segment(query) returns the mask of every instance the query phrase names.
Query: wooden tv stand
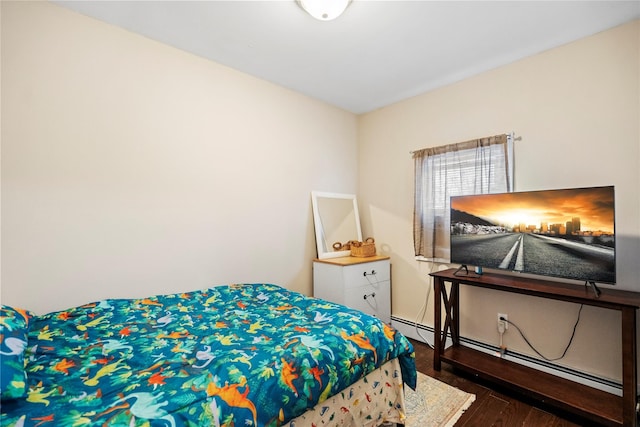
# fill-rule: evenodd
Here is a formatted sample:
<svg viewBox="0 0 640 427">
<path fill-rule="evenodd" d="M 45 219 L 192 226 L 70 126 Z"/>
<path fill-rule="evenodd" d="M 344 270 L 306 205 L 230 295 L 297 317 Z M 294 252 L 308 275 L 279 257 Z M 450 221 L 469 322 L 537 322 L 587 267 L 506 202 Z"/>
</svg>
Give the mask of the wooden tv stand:
<svg viewBox="0 0 640 427">
<path fill-rule="evenodd" d="M 636 328 L 636 311 L 640 306 L 640 293 L 605 288 L 597 298 L 591 288 L 573 284 L 488 273 L 476 277 L 472 272 L 467 276 L 454 276 L 455 268 L 430 274 L 434 279 L 434 369 L 440 371 L 442 361 L 473 374 L 478 377 L 512 389 L 559 409 L 573 413 L 593 422 L 610 426 L 637 426 L 636 405 L 637 381 Z M 593 306 L 620 311 L 622 334 L 622 397 L 609 393 L 460 345 L 459 298 L 459 288 L 460 284 Z M 451 337 L 453 345 L 445 350 L 446 335 Z M 442 306 L 445 311 L 444 325 L 442 325 Z M 445 285 L 447 282 L 451 284 L 449 293 Z"/>
</svg>

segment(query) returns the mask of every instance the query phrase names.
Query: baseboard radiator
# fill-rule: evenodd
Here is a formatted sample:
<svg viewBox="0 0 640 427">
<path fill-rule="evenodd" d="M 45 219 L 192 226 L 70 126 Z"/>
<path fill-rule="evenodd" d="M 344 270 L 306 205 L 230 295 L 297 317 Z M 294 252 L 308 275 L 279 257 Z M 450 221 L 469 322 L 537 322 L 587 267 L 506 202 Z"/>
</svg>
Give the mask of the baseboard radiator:
<svg viewBox="0 0 640 427">
<path fill-rule="evenodd" d="M 525 354 L 509 351 L 505 357 L 505 359 L 560 377 L 598 389 L 618 396 L 622 396 L 622 386 L 621 382 L 617 382 L 610 379 L 604 378 L 532 357 Z M 433 327 L 420 324 L 401 318 L 391 315 L 391 321 L 392 325 L 403 334 L 408 337 L 433 346 L 433 337 L 434 331 Z M 499 347 L 464 337 L 460 337 L 460 344 L 467 347 L 489 354 L 499 355 Z M 449 335 L 446 342 L 447 346 L 451 345 L 451 340 Z"/>
</svg>

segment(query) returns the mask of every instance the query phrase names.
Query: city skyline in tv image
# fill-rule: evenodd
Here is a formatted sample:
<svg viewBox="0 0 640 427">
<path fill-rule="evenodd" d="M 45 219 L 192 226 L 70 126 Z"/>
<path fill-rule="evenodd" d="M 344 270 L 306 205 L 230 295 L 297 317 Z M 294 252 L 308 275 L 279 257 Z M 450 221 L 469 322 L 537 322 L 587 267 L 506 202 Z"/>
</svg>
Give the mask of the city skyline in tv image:
<svg viewBox="0 0 640 427">
<path fill-rule="evenodd" d="M 547 276 L 605 283 L 615 283 L 615 204 L 614 187 L 599 187 L 460 196 L 451 197 L 451 263 L 514 271 Z"/>
</svg>

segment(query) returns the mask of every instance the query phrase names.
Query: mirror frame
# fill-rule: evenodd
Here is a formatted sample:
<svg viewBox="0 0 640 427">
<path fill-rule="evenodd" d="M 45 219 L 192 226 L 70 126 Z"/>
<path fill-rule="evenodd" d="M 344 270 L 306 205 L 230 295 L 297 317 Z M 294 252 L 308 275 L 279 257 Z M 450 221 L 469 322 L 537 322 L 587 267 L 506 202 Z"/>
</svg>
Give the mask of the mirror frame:
<svg viewBox="0 0 640 427">
<path fill-rule="evenodd" d="M 335 251 L 330 247 L 325 249 L 323 243 L 323 238 L 324 232 L 318 204 L 319 204 L 318 199 L 321 198 L 347 199 L 352 201 L 357 236 L 349 238 L 342 243 L 355 238 L 359 241 L 362 241 L 362 233 L 356 196 L 352 194 L 347 194 L 335 193 L 312 191 L 312 203 L 316 242 L 318 259 L 337 258 L 337 257 L 350 256 L 350 250 L 342 251 Z"/>
</svg>

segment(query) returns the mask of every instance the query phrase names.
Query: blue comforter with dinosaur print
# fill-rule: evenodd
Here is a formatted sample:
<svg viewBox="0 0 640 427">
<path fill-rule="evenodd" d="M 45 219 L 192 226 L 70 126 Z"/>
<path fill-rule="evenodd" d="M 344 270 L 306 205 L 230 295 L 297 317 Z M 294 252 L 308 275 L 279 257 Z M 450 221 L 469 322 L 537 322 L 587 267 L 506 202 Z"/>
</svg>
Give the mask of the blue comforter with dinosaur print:
<svg viewBox="0 0 640 427">
<path fill-rule="evenodd" d="M 313 298 L 270 284 L 236 284 L 189 292 L 138 299 L 109 299 L 33 318 L 29 327 L 25 358 L 28 391 L 25 398 L 2 400 L 1 426 L 277 426 L 287 422 L 335 394 L 392 358 L 399 358 L 404 382 L 414 389 L 416 378 L 413 348 L 408 340 L 393 328 L 376 318 L 344 306 Z"/>
</svg>

